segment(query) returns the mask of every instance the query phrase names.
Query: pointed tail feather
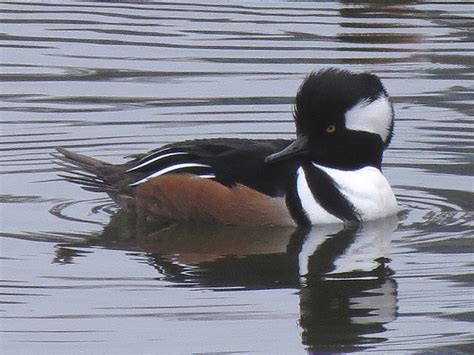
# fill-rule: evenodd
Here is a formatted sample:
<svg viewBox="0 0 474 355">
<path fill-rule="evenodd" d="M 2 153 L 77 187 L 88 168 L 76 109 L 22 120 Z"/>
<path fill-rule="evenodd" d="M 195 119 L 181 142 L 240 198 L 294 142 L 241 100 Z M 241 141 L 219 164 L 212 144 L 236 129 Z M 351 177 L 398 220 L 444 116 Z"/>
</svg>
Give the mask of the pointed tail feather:
<svg viewBox="0 0 474 355">
<path fill-rule="evenodd" d="M 84 189 L 91 191 L 112 192 L 115 190 L 108 178 L 109 173 L 113 167 L 113 165 L 101 161 L 84 155 L 72 152 L 64 148 L 58 147 L 56 149 L 59 153 L 52 153 L 52 156 L 56 159 L 57 169 L 66 174 L 58 174 L 58 176 L 70 182 L 78 184 Z"/>
<path fill-rule="evenodd" d="M 67 163 L 71 164 L 84 170 L 88 172 L 96 175 L 108 165 L 111 165 L 96 159 L 80 154 L 72 152 L 66 149 L 61 147 L 57 147 L 56 150 L 61 154 L 53 153 L 54 157 Z"/>
</svg>

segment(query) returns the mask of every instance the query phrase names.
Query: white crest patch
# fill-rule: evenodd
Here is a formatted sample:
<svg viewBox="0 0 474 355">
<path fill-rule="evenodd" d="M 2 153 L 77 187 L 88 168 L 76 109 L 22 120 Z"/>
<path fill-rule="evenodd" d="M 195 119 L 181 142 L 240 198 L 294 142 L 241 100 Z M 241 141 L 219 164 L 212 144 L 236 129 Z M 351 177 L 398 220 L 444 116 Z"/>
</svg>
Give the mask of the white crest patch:
<svg viewBox="0 0 474 355">
<path fill-rule="evenodd" d="M 345 115 L 346 123 L 346 128 L 348 129 L 360 131 L 365 131 L 377 134 L 381 137 L 384 143 L 386 143 L 389 136 L 392 123 L 392 106 L 387 96 L 383 95 L 371 102 L 367 99 L 359 101 L 356 105 L 347 111 Z"/>
</svg>

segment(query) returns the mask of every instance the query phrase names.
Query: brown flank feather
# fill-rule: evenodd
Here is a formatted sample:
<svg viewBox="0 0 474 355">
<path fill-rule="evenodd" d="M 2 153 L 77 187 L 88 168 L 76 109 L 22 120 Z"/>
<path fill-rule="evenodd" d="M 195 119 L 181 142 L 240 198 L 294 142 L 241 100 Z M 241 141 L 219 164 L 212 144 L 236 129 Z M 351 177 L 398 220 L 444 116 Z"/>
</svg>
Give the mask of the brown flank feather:
<svg viewBox="0 0 474 355">
<path fill-rule="evenodd" d="M 79 184 L 86 190 L 107 193 L 124 209 L 131 209 L 142 215 L 179 221 L 231 225 L 256 226 L 291 226 L 295 225 L 288 211 L 283 198 L 273 198 L 241 184 L 236 184 L 230 187 L 210 179 L 201 178 L 191 174 L 167 174 L 153 178 L 135 187 L 128 186 L 131 181 L 135 181 L 138 177 L 137 173 L 126 173 L 127 166 L 109 164 L 96 159 L 72 152 L 62 148 L 57 148 L 59 154 L 54 155 L 60 166 L 59 170 L 64 171 L 66 175 L 58 174 L 68 181 Z"/>
<path fill-rule="evenodd" d="M 200 222 L 233 225 L 294 225 L 285 205 L 284 198 L 272 198 L 240 184 L 236 184 L 232 187 L 227 187 L 217 182 L 207 179 L 203 179 L 190 174 L 167 174 L 150 180 L 137 187 L 137 208 L 146 215 L 160 216 L 166 218 L 184 220 L 190 222 Z"/>
</svg>

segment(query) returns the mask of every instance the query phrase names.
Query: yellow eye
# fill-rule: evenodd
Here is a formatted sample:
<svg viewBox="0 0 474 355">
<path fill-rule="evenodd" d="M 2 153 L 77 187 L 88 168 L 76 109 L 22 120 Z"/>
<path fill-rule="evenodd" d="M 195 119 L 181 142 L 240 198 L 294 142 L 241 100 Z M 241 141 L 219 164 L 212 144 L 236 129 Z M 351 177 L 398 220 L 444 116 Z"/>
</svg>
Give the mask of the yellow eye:
<svg viewBox="0 0 474 355">
<path fill-rule="evenodd" d="M 334 125 L 330 125 L 326 128 L 326 132 L 329 133 L 334 133 L 336 130 L 336 126 Z"/>
</svg>

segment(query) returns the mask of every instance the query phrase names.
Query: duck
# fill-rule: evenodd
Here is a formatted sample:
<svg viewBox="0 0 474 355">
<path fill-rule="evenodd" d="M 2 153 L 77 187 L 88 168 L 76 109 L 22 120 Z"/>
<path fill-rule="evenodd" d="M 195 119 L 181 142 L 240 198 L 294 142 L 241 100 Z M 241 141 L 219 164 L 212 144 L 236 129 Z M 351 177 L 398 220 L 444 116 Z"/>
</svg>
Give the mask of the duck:
<svg viewBox="0 0 474 355">
<path fill-rule="evenodd" d="M 180 223 L 201 223 L 255 226 L 307 226 L 336 223 L 350 224 L 373 220 L 395 215 L 399 211 L 396 198 L 389 183 L 382 173 L 383 154 L 392 140 L 394 128 L 394 111 L 392 102 L 379 77 L 369 72 L 354 72 L 333 67 L 312 72 L 304 79 L 297 92 L 293 110 L 293 116 L 296 128 L 296 139 L 264 139 L 222 138 L 187 140 L 168 144 L 143 154 L 135 155 L 123 164 L 111 164 L 59 147 L 54 155 L 62 179 L 78 184 L 85 190 L 106 193 L 123 209 L 147 218 L 174 221 Z"/>
</svg>

